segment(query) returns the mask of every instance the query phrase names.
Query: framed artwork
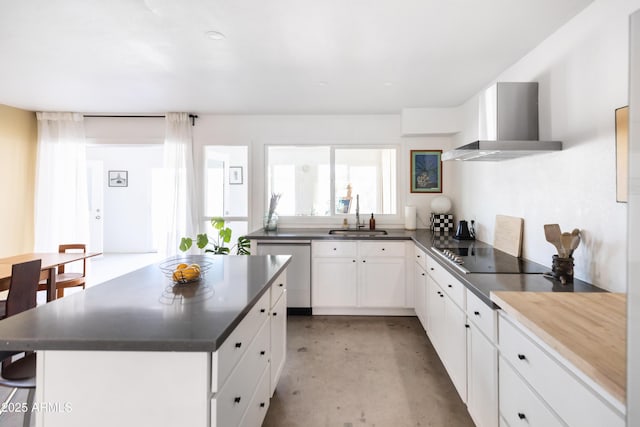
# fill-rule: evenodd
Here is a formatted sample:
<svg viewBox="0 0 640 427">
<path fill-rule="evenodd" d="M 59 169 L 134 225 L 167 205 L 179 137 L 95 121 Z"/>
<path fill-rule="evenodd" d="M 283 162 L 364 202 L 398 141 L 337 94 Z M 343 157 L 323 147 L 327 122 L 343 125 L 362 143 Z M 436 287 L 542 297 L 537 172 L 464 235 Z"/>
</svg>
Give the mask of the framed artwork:
<svg viewBox="0 0 640 427">
<path fill-rule="evenodd" d="M 230 166 L 229 169 L 229 184 L 232 185 L 238 185 L 243 184 L 243 167 L 239 166 Z"/>
<path fill-rule="evenodd" d="M 442 165 L 441 158 L 442 150 L 411 150 L 410 173 L 411 193 L 442 193 Z"/>
<path fill-rule="evenodd" d="M 128 187 L 128 171 L 116 170 L 109 170 L 108 173 L 108 187 Z"/>
<path fill-rule="evenodd" d="M 628 145 L 629 123 L 629 107 L 625 106 L 615 110 L 616 160 L 616 201 L 624 203 L 628 202 Z"/>
</svg>

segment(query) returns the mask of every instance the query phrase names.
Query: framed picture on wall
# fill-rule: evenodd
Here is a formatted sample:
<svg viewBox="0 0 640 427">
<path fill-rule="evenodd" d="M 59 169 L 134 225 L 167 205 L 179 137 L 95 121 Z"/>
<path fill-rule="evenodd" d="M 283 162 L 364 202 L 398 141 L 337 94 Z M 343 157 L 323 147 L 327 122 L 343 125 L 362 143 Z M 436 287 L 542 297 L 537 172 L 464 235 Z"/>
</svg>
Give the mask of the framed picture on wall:
<svg viewBox="0 0 640 427">
<path fill-rule="evenodd" d="M 238 185 L 243 184 L 243 167 L 239 166 L 230 166 L 229 169 L 229 184 L 232 185 Z"/>
<path fill-rule="evenodd" d="M 442 193 L 442 165 L 441 158 L 442 150 L 411 150 L 410 169 L 411 176 L 410 177 L 411 193 Z"/>
<path fill-rule="evenodd" d="M 128 171 L 116 170 L 109 170 L 108 173 L 108 187 L 128 187 Z"/>
</svg>

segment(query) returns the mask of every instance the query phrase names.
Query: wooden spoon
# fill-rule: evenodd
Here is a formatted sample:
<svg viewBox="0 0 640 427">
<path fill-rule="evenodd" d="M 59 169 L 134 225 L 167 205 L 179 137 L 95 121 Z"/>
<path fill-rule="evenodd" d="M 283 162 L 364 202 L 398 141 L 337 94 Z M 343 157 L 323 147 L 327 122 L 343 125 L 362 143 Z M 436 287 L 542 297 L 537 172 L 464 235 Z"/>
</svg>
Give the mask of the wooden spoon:
<svg viewBox="0 0 640 427">
<path fill-rule="evenodd" d="M 561 258 L 565 258 L 566 254 L 563 249 L 561 241 L 561 232 L 560 228 L 558 224 L 545 224 L 544 226 L 545 236 L 547 241 L 555 246 L 558 252 L 558 254 Z"/>
<path fill-rule="evenodd" d="M 567 232 L 563 232 L 561 236 L 561 243 L 565 258 L 570 258 L 573 251 L 572 248 L 575 237 L 572 233 Z"/>
</svg>

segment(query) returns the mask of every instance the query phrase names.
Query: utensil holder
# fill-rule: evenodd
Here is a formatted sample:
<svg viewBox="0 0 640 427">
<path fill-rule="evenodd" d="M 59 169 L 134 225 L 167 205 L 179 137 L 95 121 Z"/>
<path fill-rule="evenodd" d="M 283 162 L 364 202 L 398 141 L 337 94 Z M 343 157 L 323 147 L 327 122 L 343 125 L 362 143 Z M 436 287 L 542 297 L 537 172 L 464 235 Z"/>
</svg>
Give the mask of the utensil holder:
<svg viewBox="0 0 640 427">
<path fill-rule="evenodd" d="M 553 255 L 552 260 L 552 275 L 563 284 L 569 283 L 573 283 L 574 265 L 574 260 L 572 257 L 566 258 L 562 258 L 557 255 Z"/>
</svg>

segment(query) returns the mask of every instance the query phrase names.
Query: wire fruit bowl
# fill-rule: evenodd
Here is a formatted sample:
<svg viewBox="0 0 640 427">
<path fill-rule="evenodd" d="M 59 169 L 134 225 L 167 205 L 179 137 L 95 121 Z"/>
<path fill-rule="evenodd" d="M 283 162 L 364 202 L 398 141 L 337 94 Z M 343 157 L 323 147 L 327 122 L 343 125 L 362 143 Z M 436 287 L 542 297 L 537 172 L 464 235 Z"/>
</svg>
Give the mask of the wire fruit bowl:
<svg viewBox="0 0 640 427">
<path fill-rule="evenodd" d="M 159 268 L 167 278 L 177 285 L 187 284 L 199 281 L 203 276 L 211 267 L 213 264 L 210 262 L 200 258 L 196 259 L 184 258 L 174 258 L 165 261 L 159 264 Z"/>
</svg>

